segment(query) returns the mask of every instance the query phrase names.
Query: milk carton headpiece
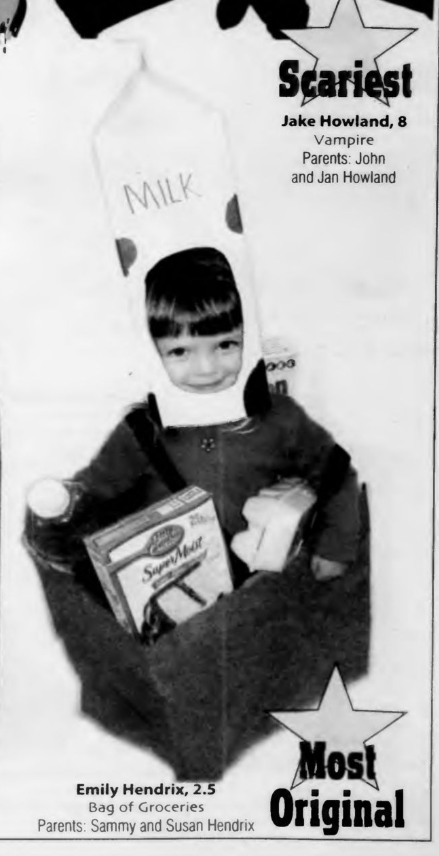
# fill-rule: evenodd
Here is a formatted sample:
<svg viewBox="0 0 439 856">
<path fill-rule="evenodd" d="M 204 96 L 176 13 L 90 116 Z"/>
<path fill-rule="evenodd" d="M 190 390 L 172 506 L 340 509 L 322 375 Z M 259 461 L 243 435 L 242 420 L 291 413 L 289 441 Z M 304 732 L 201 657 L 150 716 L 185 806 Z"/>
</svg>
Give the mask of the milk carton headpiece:
<svg viewBox="0 0 439 856">
<path fill-rule="evenodd" d="M 258 409 L 258 396 L 261 410 L 267 405 L 265 379 L 253 291 L 235 186 L 231 173 L 223 124 L 218 113 L 185 93 L 157 79 L 143 67 L 133 78 L 106 115 L 95 136 L 95 147 L 100 174 L 109 208 L 119 254 L 138 330 L 144 341 L 150 391 L 155 397 L 163 426 L 205 425 L 239 420 Z M 220 295 L 223 275 L 225 303 L 230 302 L 231 282 L 237 292 L 244 333 L 244 343 L 241 370 L 233 385 L 221 391 L 200 393 L 178 388 L 167 375 L 149 328 L 147 313 L 147 292 L 154 280 L 166 281 L 168 274 L 177 298 L 181 294 L 183 307 L 190 304 L 194 289 L 202 293 L 204 276 L 207 293 L 214 285 Z M 206 252 L 212 263 L 200 263 L 200 253 Z M 223 259 L 223 273 L 213 261 Z"/>
</svg>

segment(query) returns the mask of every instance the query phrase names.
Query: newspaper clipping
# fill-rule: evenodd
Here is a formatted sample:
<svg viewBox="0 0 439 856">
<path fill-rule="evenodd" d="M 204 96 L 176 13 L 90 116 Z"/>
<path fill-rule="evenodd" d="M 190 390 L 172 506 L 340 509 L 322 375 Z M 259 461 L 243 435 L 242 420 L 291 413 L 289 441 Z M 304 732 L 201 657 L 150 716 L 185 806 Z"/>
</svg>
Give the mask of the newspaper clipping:
<svg viewBox="0 0 439 856">
<path fill-rule="evenodd" d="M 55 840 L 61 852 L 188 852 L 193 849 L 268 852 L 273 847 L 316 853 L 330 846 L 433 848 L 433 670 L 438 48 L 437 10 L 433 0 L 114 0 L 0 0 L 0 306 L 1 570 L 0 841 L 40 854 Z"/>
</svg>

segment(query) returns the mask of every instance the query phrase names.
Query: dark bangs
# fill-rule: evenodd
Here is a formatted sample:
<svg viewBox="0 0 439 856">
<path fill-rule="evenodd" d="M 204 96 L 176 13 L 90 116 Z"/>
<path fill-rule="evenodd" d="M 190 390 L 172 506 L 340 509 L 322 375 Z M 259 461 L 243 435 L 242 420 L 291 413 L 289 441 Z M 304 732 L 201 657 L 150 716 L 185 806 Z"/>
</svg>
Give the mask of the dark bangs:
<svg viewBox="0 0 439 856">
<path fill-rule="evenodd" d="M 179 300 L 167 301 L 163 299 L 151 306 L 147 299 L 148 326 L 152 337 L 156 339 L 166 337 L 177 337 L 184 332 L 194 336 L 210 336 L 229 332 L 242 325 L 242 312 L 239 297 L 236 292 L 237 299 L 230 296 L 228 300 L 222 296 L 222 300 Z"/>
<path fill-rule="evenodd" d="M 184 332 L 190 335 L 199 336 L 215 335 L 232 331 L 243 324 L 242 306 L 231 268 L 225 256 L 214 248 L 196 248 L 178 253 L 161 260 L 146 276 L 146 302 L 148 326 L 152 337 L 156 339 L 167 337 L 177 337 Z"/>
</svg>

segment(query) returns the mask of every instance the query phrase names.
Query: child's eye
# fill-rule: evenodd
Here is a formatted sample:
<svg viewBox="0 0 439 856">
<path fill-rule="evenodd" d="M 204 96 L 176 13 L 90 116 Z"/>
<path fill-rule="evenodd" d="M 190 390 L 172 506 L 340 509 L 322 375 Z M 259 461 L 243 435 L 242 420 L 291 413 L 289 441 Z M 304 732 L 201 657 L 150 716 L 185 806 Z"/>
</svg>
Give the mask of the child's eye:
<svg viewBox="0 0 439 856">
<path fill-rule="evenodd" d="M 237 340 L 225 340 L 221 342 L 220 342 L 218 346 L 221 350 L 229 350 L 240 347 L 241 343 Z"/>
<path fill-rule="evenodd" d="M 176 347 L 172 349 L 171 349 L 167 352 L 167 356 L 169 357 L 182 358 L 187 355 L 187 351 L 188 350 L 183 347 Z"/>
</svg>

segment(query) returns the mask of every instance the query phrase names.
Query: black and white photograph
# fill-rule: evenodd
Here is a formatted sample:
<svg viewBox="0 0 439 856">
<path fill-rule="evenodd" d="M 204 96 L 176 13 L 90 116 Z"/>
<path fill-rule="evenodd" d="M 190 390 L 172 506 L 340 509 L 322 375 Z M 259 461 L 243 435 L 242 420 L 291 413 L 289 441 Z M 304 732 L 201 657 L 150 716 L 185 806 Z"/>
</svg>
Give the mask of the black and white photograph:
<svg viewBox="0 0 439 856">
<path fill-rule="evenodd" d="M 312 854 L 330 840 L 354 847 L 434 846 L 433 804 L 434 589 L 438 72 L 438 14 L 433 0 L 232 0 L 89 0 L 0 0 L 0 401 L 1 435 L 0 714 L 0 838 L 42 854 L 51 840 L 71 853 L 161 847 L 165 852 L 203 846 L 261 850 L 297 846 Z"/>
</svg>

